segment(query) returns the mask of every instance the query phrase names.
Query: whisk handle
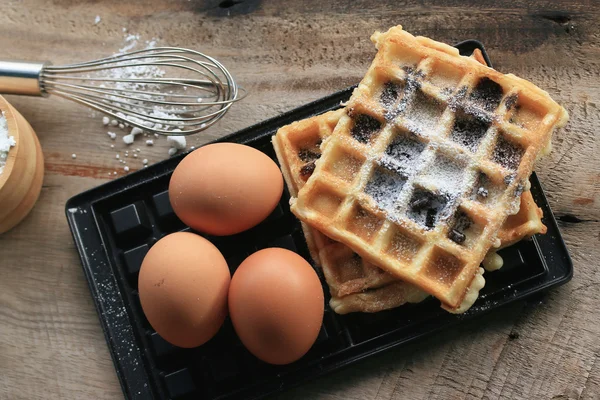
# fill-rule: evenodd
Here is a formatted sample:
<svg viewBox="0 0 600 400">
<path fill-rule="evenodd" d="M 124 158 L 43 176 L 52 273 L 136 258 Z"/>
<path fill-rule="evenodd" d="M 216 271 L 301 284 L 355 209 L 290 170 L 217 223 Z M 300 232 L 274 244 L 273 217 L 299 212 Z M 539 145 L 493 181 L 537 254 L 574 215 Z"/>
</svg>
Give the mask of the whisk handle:
<svg viewBox="0 0 600 400">
<path fill-rule="evenodd" d="M 0 60 L 0 93 L 7 94 L 13 94 L 35 96 L 45 96 L 41 81 L 41 74 L 44 67 L 48 63 L 40 62 L 10 61 L 4 61 Z"/>
</svg>

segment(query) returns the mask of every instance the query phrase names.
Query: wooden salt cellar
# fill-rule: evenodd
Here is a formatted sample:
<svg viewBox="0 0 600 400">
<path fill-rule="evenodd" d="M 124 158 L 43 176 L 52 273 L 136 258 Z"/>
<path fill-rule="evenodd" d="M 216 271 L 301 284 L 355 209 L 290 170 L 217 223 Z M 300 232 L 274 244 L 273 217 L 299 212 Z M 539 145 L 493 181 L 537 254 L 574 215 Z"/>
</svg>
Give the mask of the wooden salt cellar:
<svg viewBox="0 0 600 400">
<path fill-rule="evenodd" d="M 44 164 L 43 155 L 39 141 L 33 129 L 20 113 L 9 104 L 6 99 L 0 96 L 0 111 L 4 113 L 7 123 L 9 135 L 14 137 L 16 144 L 9 152 L 6 165 L 3 172 L 0 176 L 0 235 L 16 225 L 28 215 L 37 200 L 41 190 L 44 172 Z"/>
</svg>

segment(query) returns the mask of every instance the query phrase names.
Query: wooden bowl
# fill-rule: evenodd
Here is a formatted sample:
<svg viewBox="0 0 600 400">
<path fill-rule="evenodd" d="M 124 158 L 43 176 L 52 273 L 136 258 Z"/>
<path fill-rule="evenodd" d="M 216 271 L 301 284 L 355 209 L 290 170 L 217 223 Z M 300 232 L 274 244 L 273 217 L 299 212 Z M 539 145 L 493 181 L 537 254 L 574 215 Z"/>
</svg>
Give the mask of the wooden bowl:
<svg viewBox="0 0 600 400">
<path fill-rule="evenodd" d="M 9 135 L 14 137 L 16 145 L 10 149 L 4 170 L 0 177 L 0 235 L 16 225 L 27 216 L 33 207 L 39 196 L 43 180 L 44 170 L 43 154 L 37 137 L 32 128 L 22 115 L 7 102 L 4 98 L 0 95 L 0 111 L 4 113 L 8 125 Z"/>
</svg>

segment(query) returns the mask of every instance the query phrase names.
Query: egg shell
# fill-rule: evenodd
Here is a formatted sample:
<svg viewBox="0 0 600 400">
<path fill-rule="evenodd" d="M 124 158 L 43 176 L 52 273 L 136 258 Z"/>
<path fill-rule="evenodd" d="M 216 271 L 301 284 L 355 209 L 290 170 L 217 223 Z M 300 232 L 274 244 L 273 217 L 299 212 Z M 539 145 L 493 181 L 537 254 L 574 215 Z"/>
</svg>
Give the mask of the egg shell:
<svg viewBox="0 0 600 400">
<path fill-rule="evenodd" d="M 277 205 L 283 192 L 283 177 L 277 165 L 265 154 L 251 147 L 233 143 L 218 143 L 202 147 L 188 154 L 176 168 L 170 180 L 169 191 L 170 202 L 177 216 L 186 224 L 196 230 L 218 236 L 235 234 L 251 228 L 267 218 Z"/>
<path fill-rule="evenodd" d="M 245 347 L 258 358 L 268 363 L 280 365 L 291 363 L 297 360 L 307 353 L 316 340 L 322 324 L 324 311 L 324 295 L 320 281 L 315 271 L 306 260 L 297 254 L 288 250 L 279 248 L 269 248 L 257 252 L 248 257 L 237 269 L 232 279 L 229 294 L 229 312 L 235 330 Z"/>
<path fill-rule="evenodd" d="M 231 277 L 229 269 L 223 256 L 215 246 L 203 237 L 187 232 L 178 232 L 163 237 L 151 247 L 143 261 L 138 279 L 140 300 L 144 312 L 152 327 L 167 341 L 179 347 L 190 348 L 202 345 L 215 335 L 223 323 L 227 313 L 227 296 Z"/>
</svg>

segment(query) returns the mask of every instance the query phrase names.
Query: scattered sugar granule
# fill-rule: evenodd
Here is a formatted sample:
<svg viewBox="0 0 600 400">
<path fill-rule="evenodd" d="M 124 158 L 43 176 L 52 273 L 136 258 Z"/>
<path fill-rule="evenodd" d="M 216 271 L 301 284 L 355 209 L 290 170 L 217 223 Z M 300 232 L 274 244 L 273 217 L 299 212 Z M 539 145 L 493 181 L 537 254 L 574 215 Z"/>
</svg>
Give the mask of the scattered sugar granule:
<svg viewBox="0 0 600 400">
<path fill-rule="evenodd" d="M 136 47 L 141 36 L 137 35 L 130 34 L 125 38 L 125 42 L 127 43 L 123 48 L 119 49 L 119 53 L 124 53 Z"/>
<path fill-rule="evenodd" d="M 144 165 L 148 164 L 148 160 L 147 159 L 143 159 L 142 162 Z"/>
<path fill-rule="evenodd" d="M 100 23 L 101 22 L 101 18 L 98 14 L 95 18 L 94 23 L 96 25 Z"/>
<path fill-rule="evenodd" d="M 116 159 L 120 159 L 120 155 L 118 154 L 116 154 Z"/>
<path fill-rule="evenodd" d="M 135 158 L 138 158 L 138 155 L 137 154 L 133 154 L 134 159 Z"/>
<path fill-rule="evenodd" d="M 168 154 L 170 156 L 172 156 L 176 154 L 178 150 L 177 148 L 171 147 L 170 149 L 169 147 Z"/>
<path fill-rule="evenodd" d="M 77 157 L 75 153 L 74 153 L 71 155 L 72 159 L 76 159 L 76 157 Z"/>
<path fill-rule="evenodd" d="M 111 139 L 111 140 L 115 140 L 117 136 L 116 133 L 112 132 L 107 132 L 107 133 Z"/>
<path fill-rule="evenodd" d="M 139 149 L 141 148 L 139 148 L 134 149 L 138 152 L 142 151 Z"/>
<path fill-rule="evenodd" d="M 185 149 L 186 145 L 186 138 L 183 136 L 168 136 L 167 138 L 167 142 L 173 147 L 178 150 L 180 150 Z"/>
<path fill-rule="evenodd" d="M 154 142 L 153 140 L 146 140 L 146 145 L 151 146 L 153 146 Z"/>
<path fill-rule="evenodd" d="M 123 136 L 123 142 L 127 144 L 127 145 L 131 145 L 134 141 L 134 136 L 132 134 L 128 134 L 128 135 Z"/>
<path fill-rule="evenodd" d="M 114 120 L 111 120 L 110 125 L 114 126 L 118 126 L 119 124 L 119 123 L 116 119 L 112 119 Z"/>
<path fill-rule="evenodd" d="M 143 130 L 137 127 L 135 127 L 131 130 L 130 134 L 134 136 L 138 135 L 144 132 L 143 131 Z"/>
<path fill-rule="evenodd" d="M 121 129 L 124 129 L 125 127 L 126 126 L 122 123 L 121 123 L 117 126 Z"/>
<path fill-rule="evenodd" d="M 113 171 L 113 175 L 117 175 L 117 172 L 115 171 Z"/>
<path fill-rule="evenodd" d="M 10 149 L 16 145 L 16 143 L 13 136 L 9 136 L 8 127 L 4 112 L 0 115 L 0 176 L 4 169 L 8 155 Z"/>
<path fill-rule="evenodd" d="M 104 116 L 102 120 L 103 125 L 107 126 L 108 124 L 109 126 L 110 120 L 107 116 L 106 116 Z"/>
<path fill-rule="evenodd" d="M 129 172 L 130 168 L 127 166 L 125 166 L 124 169 L 125 172 Z"/>
<path fill-rule="evenodd" d="M 115 147 L 113 143 L 112 145 L 111 143 L 110 148 L 114 148 Z"/>
<path fill-rule="evenodd" d="M 193 150 L 195 149 L 195 146 L 191 146 L 190 149 Z"/>
<path fill-rule="evenodd" d="M 156 133 L 154 134 L 155 138 L 159 138 L 159 134 Z"/>
</svg>

